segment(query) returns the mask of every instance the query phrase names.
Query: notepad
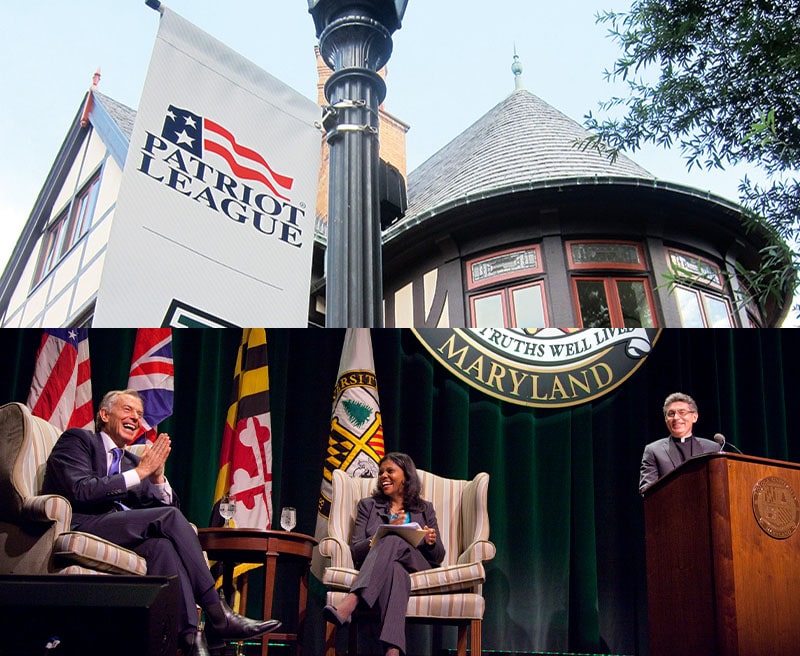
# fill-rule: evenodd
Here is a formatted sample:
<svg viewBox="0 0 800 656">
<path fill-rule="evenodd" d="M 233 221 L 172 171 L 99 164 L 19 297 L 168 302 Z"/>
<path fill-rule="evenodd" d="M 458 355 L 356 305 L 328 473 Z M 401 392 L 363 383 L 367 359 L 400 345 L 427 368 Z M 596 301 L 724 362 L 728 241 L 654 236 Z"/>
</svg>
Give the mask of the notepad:
<svg viewBox="0 0 800 656">
<path fill-rule="evenodd" d="M 388 534 L 395 534 L 400 536 L 408 542 L 412 547 L 417 547 L 426 535 L 426 531 L 419 526 L 416 522 L 401 524 L 381 524 L 370 542 L 370 546 L 373 546 L 379 539 Z"/>
</svg>

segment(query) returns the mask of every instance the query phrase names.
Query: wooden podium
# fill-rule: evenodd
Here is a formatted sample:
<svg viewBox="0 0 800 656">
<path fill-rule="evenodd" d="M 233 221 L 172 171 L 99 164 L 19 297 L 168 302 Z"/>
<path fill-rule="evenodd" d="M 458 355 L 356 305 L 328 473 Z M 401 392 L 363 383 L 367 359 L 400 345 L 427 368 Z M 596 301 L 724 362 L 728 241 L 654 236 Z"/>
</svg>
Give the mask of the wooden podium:
<svg viewBox="0 0 800 656">
<path fill-rule="evenodd" d="M 647 489 L 644 498 L 650 650 L 650 656 L 796 656 L 800 651 L 800 517 L 800 464 L 732 454 L 711 454 L 691 459 Z"/>
</svg>

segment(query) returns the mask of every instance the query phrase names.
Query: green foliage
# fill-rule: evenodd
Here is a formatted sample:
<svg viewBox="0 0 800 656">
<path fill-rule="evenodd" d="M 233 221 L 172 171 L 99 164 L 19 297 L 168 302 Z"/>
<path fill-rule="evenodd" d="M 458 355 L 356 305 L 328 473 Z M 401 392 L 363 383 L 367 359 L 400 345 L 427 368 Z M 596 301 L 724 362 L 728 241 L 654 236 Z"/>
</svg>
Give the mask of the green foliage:
<svg viewBox="0 0 800 656">
<path fill-rule="evenodd" d="M 777 242 L 765 249 L 760 272 L 750 272 L 750 280 L 765 282 L 770 273 L 794 288 L 797 268 L 798 229 L 800 225 L 800 184 L 796 176 L 800 165 L 800 0 L 634 0 L 628 13 L 601 12 L 596 21 L 608 25 L 610 37 L 618 44 L 622 52 L 606 76 L 610 81 L 625 81 L 628 93 L 600 103 L 602 120 L 588 113 L 584 124 L 594 134 L 580 145 L 584 148 L 594 148 L 614 159 L 621 150 L 634 152 L 645 144 L 680 148 L 688 167 L 721 168 L 733 163 L 746 163 L 762 169 L 769 184 L 759 187 L 745 178 L 740 187 L 742 203 L 749 211 L 746 221 L 771 226 Z M 794 245 L 783 253 L 788 259 L 776 257 L 785 242 Z M 757 293 L 774 294 L 773 285 Z"/>
</svg>

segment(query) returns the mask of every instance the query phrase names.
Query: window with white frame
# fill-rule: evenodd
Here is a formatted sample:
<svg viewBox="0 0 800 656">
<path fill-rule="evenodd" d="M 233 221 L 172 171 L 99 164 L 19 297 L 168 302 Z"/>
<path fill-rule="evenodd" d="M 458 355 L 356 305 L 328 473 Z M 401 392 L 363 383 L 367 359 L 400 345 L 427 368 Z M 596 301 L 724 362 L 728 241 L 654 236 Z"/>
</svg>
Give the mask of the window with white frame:
<svg viewBox="0 0 800 656">
<path fill-rule="evenodd" d="M 38 285 L 56 266 L 61 260 L 89 229 L 94 211 L 99 187 L 99 171 L 92 178 L 88 183 L 83 186 L 66 207 L 47 228 L 42 240 L 42 245 L 32 286 Z"/>
<path fill-rule="evenodd" d="M 470 319 L 470 326 L 475 327 L 546 327 L 548 323 L 544 285 L 542 278 L 543 270 L 539 245 L 529 245 L 490 254 L 467 262 L 466 271 Z"/>
<path fill-rule="evenodd" d="M 682 326 L 689 327 L 729 328 L 734 326 L 728 299 L 725 298 L 722 272 L 718 266 L 709 260 L 679 250 L 667 249 L 668 265 L 676 279 L 674 292 L 678 303 Z"/>
</svg>

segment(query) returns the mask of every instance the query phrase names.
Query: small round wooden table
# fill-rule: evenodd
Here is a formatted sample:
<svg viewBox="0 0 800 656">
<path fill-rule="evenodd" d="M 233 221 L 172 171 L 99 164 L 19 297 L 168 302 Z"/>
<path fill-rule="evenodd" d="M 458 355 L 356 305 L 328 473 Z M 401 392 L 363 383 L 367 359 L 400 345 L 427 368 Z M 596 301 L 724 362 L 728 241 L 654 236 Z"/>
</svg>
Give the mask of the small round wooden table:
<svg viewBox="0 0 800 656">
<path fill-rule="evenodd" d="M 296 633 L 272 633 L 262 637 L 262 656 L 267 656 L 269 640 L 293 642 L 298 656 L 302 653 L 302 639 L 308 592 L 308 577 L 313 547 L 318 543 L 313 537 L 299 533 L 284 531 L 218 527 L 220 528 L 198 528 L 200 542 L 209 559 L 220 561 L 223 565 L 223 591 L 233 590 L 233 571 L 235 563 L 257 563 L 265 565 L 265 577 L 263 615 L 265 619 L 271 618 L 276 569 L 279 562 L 294 561 L 301 563 L 302 572 L 299 582 L 299 597 Z"/>
</svg>

